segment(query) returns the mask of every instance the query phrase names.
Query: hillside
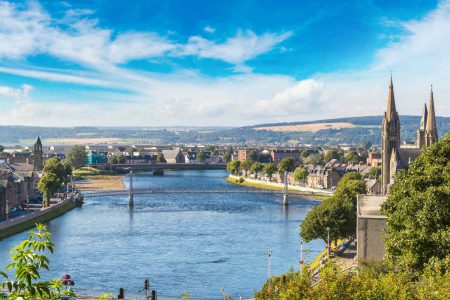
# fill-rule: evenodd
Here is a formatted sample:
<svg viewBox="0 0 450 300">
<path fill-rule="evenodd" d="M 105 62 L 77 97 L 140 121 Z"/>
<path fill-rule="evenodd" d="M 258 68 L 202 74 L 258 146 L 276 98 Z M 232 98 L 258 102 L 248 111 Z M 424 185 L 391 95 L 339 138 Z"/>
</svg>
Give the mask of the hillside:
<svg viewBox="0 0 450 300">
<path fill-rule="evenodd" d="M 39 134 L 43 138 L 44 144 L 51 145 L 69 143 L 127 142 L 134 143 L 163 144 L 188 144 L 192 143 L 211 144 L 250 145 L 293 145 L 297 144 L 332 145 L 345 143 L 352 144 L 360 144 L 366 141 L 379 144 L 381 140 L 381 126 L 382 116 L 364 116 L 301 122 L 263 124 L 234 128 L 205 127 L 151 128 L 137 128 L 75 127 L 69 128 L 18 126 L 0 126 L 0 144 L 7 145 L 21 144 L 26 145 L 31 145 Z M 401 140 L 414 141 L 420 118 L 419 116 L 400 116 L 401 124 Z M 439 132 L 439 136 L 443 136 L 446 132 L 450 131 L 450 117 L 437 117 L 437 125 Z"/>
</svg>

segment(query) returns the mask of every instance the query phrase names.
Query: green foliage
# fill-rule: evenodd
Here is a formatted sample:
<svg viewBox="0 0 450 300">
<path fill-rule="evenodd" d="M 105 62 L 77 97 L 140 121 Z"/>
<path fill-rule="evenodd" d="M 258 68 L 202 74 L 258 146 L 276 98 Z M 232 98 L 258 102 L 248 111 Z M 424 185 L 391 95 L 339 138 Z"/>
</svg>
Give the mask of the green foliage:
<svg viewBox="0 0 450 300">
<path fill-rule="evenodd" d="M 357 152 L 353 151 L 349 151 L 349 152 L 345 154 L 345 158 L 346 162 L 354 162 L 359 160 L 359 156 L 358 156 Z"/>
<path fill-rule="evenodd" d="M 124 155 L 122 154 L 120 154 L 117 158 L 117 163 L 122 164 L 124 164 L 126 161 L 126 159 Z M 164 161 L 165 163 L 165 160 Z"/>
<path fill-rule="evenodd" d="M 51 195 L 57 192 L 62 183 L 62 180 L 55 174 L 50 172 L 46 172 L 41 178 L 39 182 L 38 187 L 39 191 L 43 193 L 44 197 L 44 206 L 46 207 L 50 206 L 50 199 Z"/>
<path fill-rule="evenodd" d="M 306 150 L 303 150 L 300 155 L 300 156 L 302 159 L 306 158 L 310 155 L 310 151 Z"/>
<path fill-rule="evenodd" d="M 283 158 L 278 165 L 278 172 L 280 173 L 289 172 L 293 172 L 295 169 L 296 162 L 295 161 L 292 157 L 285 157 L 287 158 Z"/>
<path fill-rule="evenodd" d="M 238 175 L 238 174 L 240 167 L 240 161 L 238 160 L 233 160 L 227 164 L 227 170 L 228 170 L 234 175 Z"/>
<path fill-rule="evenodd" d="M 397 272 L 394 270 L 383 267 L 375 266 L 365 266 L 358 269 L 358 272 L 350 271 L 345 272 L 340 268 L 328 263 L 320 272 L 319 276 L 320 280 L 316 282 L 309 273 L 304 270 L 302 278 L 299 272 L 295 273 L 289 272 L 277 277 L 272 277 L 271 284 L 267 281 L 260 292 L 255 293 L 255 300 L 319 300 L 335 299 L 364 300 L 368 299 L 375 300 L 379 299 L 388 300 L 426 300 L 430 299 L 439 300 L 449 299 L 450 293 L 450 271 L 443 274 L 430 273 L 421 275 L 417 279 L 406 272 Z"/>
<path fill-rule="evenodd" d="M 43 254 L 47 251 L 53 253 L 54 245 L 50 239 L 50 234 L 44 225 L 37 224 L 37 231 L 31 231 L 29 237 L 11 250 L 11 256 L 12 262 L 6 267 L 6 271 L 10 270 L 14 270 L 14 279 L 9 279 L 6 272 L 0 272 L 0 275 L 4 277 L 5 281 L 0 284 L 1 288 L 7 290 L 9 294 L 7 299 L 31 299 L 52 300 L 60 299 L 61 294 L 76 297 L 72 290 L 62 290 L 63 286 L 60 280 L 56 279 L 49 281 L 40 281 L 40 269 L 49 270 L 49 259 Z"/>
<path fill-rule="evenodd" d="M 408 170 L 397 177 L 387 201 L 382 205 L 382 212 L 388 217 L 385 238 L 388 262 L 400 269 L 406 270 L 411 272 L 423 270 L 427 264 L 437 265 L 445 261 L 450 262 L 450 133 L 431 147 L 424 147 L 420 156 L 413 162 Z"/>
<path fill-rule="evenodd" d="M 249 151 L 247 155 L 247 160 L 252 161 L 250 162 L 254 162 L 258 161 L 258 155 L 256 151 L 252 149 L 252 150 Z"/>
<path fill-rule="evenodd" d="M 245 180 L 244 178 L 240 177 L 238 182 L 242 184 Z"/>
<path fill-rule="evenodd" d="M 163 153 L 161 152 L 157 154 L 157 162 L 160 163 L 167 163 L 166 159 L 165 158 Z"/>
<path fill-rule="evenodd" d="M 244 160 L 246 161 L 241 162 L 240 166 L 243 171 L 244 169 L 245 175 L 246 177 L 247 175 L 247 173 L 250 169 L 253 163 L 253 162 L 249 160 Z"/>
<path fill-rule="evenodd" d="M 188 291 L 186 291 L 181 294 L 181 299 L 184 300 L 190 300 L 192 296 L 192 294 Z"/>
<path fill-rule="evenodd" d="M 369 178 L 373 179 L 377 179 L 378 177 L 381 173 L 381 167 L 372 167 L 374 168 L 370 169 L 369 174 Z"/>
<path fill-rule="evenodd" d="M 0 152 L 1 154 L 4 150 L 5 149 L 4 146 L 0 145 Z"/>
<path fill-rule="evenodd" d="M 363 143 L 363 147 L 367 150 L 369 150 L 372 146 L 373 144 L 371 143 L 373 142 L 367 141 Z"/>
<path fill-rule="evenodd" d="M 276 165 L 272 163 L 267 163 L 264 167 L 263 169 L 263 173 L 268 174 L 266 175 L 270 178 L 268 179 L 271 180 L 274 173 L 275 174 L 277 170 L 277 169 Z"/>
<path fill-rule="evenodd" d="M 255 174 L 256 178 L 257 177 L 259 173 L 263 170 L 264 166 L 259 162 L 255 162 L 251 165 L 250 169 L 251 173 Z"/>
<path fill-rule="evenodd" d="M 360 174 L 353 172 L 344 175 L 339 182 L 336 190 L 332 197 L 310 210 L 300 226 L 300 235 L 306 242 L 314 239 L 319 238 L 327 242 L 327 238 L 328 232 L 326 228 L 330 227 L 330 240 L 335 240 L 344 238 L 355 234 L 356 228 L 356 199 L 358 194 L 364 194 L 366 191 L 365 183 Z"/>
<path fill-rule="evenodd" d="M 308 171 L 304 168 L 299 167 L 295 169 L 294 173 L 294 177 L 297 182 L 301 182 L 307 179 Z"/>
<path fill-rule="evenodd" d="M 61 182 L 63 182 L 66 175 L 65 170 L 66 170 L 64 165 L 62 164 L 58 158 L 54 157 L 47 160 L 46 161 L 44 167 L 44 172 L 48 173 L 52 173 L 56 175 L 59 179 L 60 177 Z"/>
<path fill-rule="evenodd" d="M 226 152 L 225 154 L 224 152 L 223 159 L 225 163 L 229 163 L 230 162 L 232 157 L 230 153 L 228 152 Z"/>
<path fill-rule="evenodd" d="M 66 157 L 66 159 L 69 163 L 74 169 L 77 169 L 81 167 L 86 164 L 87 155 L 85 147 L 81 145 L 74 145 L 69 151 Z"/>
<path fill-rule="evenodd" d="M 64 172 L 66 176 L 66 180 L 67 182 L 67 177 L 70 177 L 71 176 L 73 171 L 71 166 L 70 163 L 65 160 L 62 163 L 64 170 Z"/>
<path fill-rule="evenodd" d="M 318 154 L 311 154 L 307 157 L 303 159 L 303 162 L 306 164 L 322 165 L 324 163 L 324 159 L 322 154 L 316 153 Z"/>
<path fill-rule="evenodd" d="M 338 151 L 333 149 L 333 150 L 327 152 L 324 156 L 324 161 L 327 162 L 331 161 L 333 159 L 338 159 L 339 161 L 340 155 Z"/>
<path fill-rule="evenodd" d="M 196 160 L 202 163 L 204 163 L 207 157 L 205 152 L 204 151 L 200 151 L 200 153 L 199 151 L 196 157 Z"/>
</svg>

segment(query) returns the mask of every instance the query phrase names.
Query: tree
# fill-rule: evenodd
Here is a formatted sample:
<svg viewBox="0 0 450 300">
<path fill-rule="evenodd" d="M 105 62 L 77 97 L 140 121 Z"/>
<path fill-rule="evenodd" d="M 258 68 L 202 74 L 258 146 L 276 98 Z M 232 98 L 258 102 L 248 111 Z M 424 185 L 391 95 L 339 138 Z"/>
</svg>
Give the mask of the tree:
<svg viewBox="0 0 450 300">
<path fill-rule="evenodd" d="M 60 178 L 55 174 L 51 172 L 45 172 L 43 176 L 41 178 L 39 182 L 38 187 L 39 191 L 43 193 L 44 197 L 44 206 L 49 208 L 50 204 L 50 196 L 57 192 L 63 182 L 61 178 Z"/>
<path fill-rule="evenodd" d="M 227 164 L 227 170 L 228 170 L 234 175 L 238 175 L 238 174 L 240 167 L 240 161 L 238 160 L 233 160 Z"/>
<path fill-rule="evenodd" d="M 247 160 L 252 161 L 250 162 L 254 162 L 258 161 L 258 156 L 257 152 L 253 149 L 249 151 L 247 155 Z"/>
<path fill-rule="evenodd" d="M 339 182 L 336 190 L 332 197 L 326 200 L 321 204 L 310 210 L 305 219 L 300 226 L 300 236 L 307 241 L 318 238 L 325 240 L 328 234 L 327 227 L 330 227 L 330 238 L 334 240 L 355 234 L 356 230 L 356 201 L 357 195 L 366 193 L 366 187 L 361 175 L 355 172 L 351 172 L 344 175 Z"/>
<path fill-rule="evenodd" d="M 202 163 L 204 163 L 207 157 L 206 158 L 206 153 L 203 151 L 201 151 L 197 153 L 196 160 Z"/>
<path fill-rule="evenodd" d="M 300 155 L 302 159 L 306 158 L 307 157 L 310 155 L 310 151 L 308 150 L 303 150 Z"/>
<path fill-rule="evenodd" d="M 157 155 L 157 162 L 160 163 L 166 163 L 166 160 L 163 153 L 161 152 L 160 151 Z"/>
<path fill-rule="evenodd" d="M 352 162 L 357 161 L 359 157 L 357 153 L 354 151 L 349 151 L 345 156 L 345 160 L 348 162 Z"/>
<path fill-rule="evenodd" d="M 69 163 L 74 169 L 78 169 L 85 165 L 86 163 L 87 156 L 85 147 L 81 145 L 74 145 L 69 151 L 66 157 L 66 159 Z"/>
<path fill-rule="evenodd" d="M 308 171 L 304 168 L 299 167 L 295 169 L 294 173 L 294 177 L 297 182 L 302 182 L 307 179 Z"/>
<path fill-rule="evenodd" d="M 338 151 L 333 149 L 333 150 L 328 151 L 324 156 L 324 161 L 327 162 L 331 161 L 333 159 L 337 159 L 338 161 L 340 156 Z"/>
<path fill-rule="evenodd" d="M 0 152 L 1 154 L 4 150 L 5 149 L 4 146 L 0 145 Z"/>
<path fill-rule="evenodd" d="M 65 159 L 62 163 L 64 170 L 65 176 L 64 180 L 64 184 L 68 184 L 67 183 L 72 174 L 72 168 L 70 164 Z"/>
<path fill-rule="evenodd" d="M 45 162 L 44 168 L 44 172 L 48 173 L 52 173 L 56 175 L 61 182 L 61 183 L 66 182 L 67 178 L 66 169 L 64 165 L 62 164 L 58 158 L 54 157 L 49 159 Z M 71 172 L 71 167 L 70 169 L 70 174 Z"/>
<path fill-rule="evenodd" d="M 372 167 L 369 172 L 369 178 L 373 179 L 377 179 L 378 177 L 381 173 L 381 167 Z"/>
<path fill-rule="evenodd" d="M 398 175 L 387 200 L 382 206 L 382 213 L 387 216 L 387 226 L 384 237 L 388 262 L 397 267 L 411 272 L 423 270 L 427 265 L 444 263 L 448 271 L 450 267 L 450 146 L 450 133 L 430 147 L 424 147 L 421 154 L 411 165 L 407 171 Z"/>
<path fill-rule="evenodd" d="M 271 181 L 273 174 L 275 174 L 277 170 L 277 168 L 275 164 L 273 163 L 268 163 L 264 166 L 263 171 L 263 173 L 267 174 L 268 178 L 269 176 L 269 181 Z"/>
<path fill-rule="evenodd" d="M 367 141 L 363 143 L 363 147 L 367 150 L 369 150 L 372 146 L 373 144 L 371 143 L 373 142 Z"/>
<path fill-rule="evenodd" d="M 260 162 L 255 162 L 251 165 L 250 169 L 251 173 L 255 174 L 256 179 L 257 178 L 259 173 L 261 172 L 264 167 Z"/>
<path fill-rule="evenodd" d="M 126 161 L 126 157 L 122 154 L 120 154 L 117 158 L 117 163 L 122 164 L 124 164 Z"/>
<path fill-rule="evenodd" d="M 250 169 L 252 165 L 252 161 L 248 160 L 246 160 L 241 163 L 241 169 L 243 169 L 245 173 L 245 177 L 247 177 L 247 173 Z"/>
<path fill-rule="evenodd" d="M 224 152 L 223 159 L 225 163 L 229 163 L 230 162 L 232 157 L 230 153 L 228 152 L 226 152 L 225 154 Z"/>
<path fill-rule="evenodd" d="M 295 169 L 295 160 L 291 157 L 285 157 L 287 158 L 283 158 L 278 165 L 278 172 L 280 173 L 289 172 L 293 172 Z"/>
<path fill-rule="evenodd" d="M 304 163 L 307 164 L 322 165 L 324 162 L 323 155 L 319 153 L 315 153 L 317 154 L 312 154 L 305 158 L 303 160 Z"/>
<path fill-rule="evenodd" d="M 30 231 L 29 238 L 23 241 L 11 250 L 11 256 L 12 262 L 7 266 L 6 270 L 14 270 L 14 279 L 9 280 L 8 275 L 4 272 L 0 272 L 0 275 L 4 277 L 6 281 L 0 284 L 0 289 L 8 290 L 9 294 L 7 299 L 35 299 L 48 300 L 59 299 L 63 295 L 75 297 L 74 291 L 68 290 L 63 290 L 63 285 L 60 279 L 56 279 L 49 281 L 39 281 L 40 277 L 40 269 L 49 270 L 49 259 L 45 256 L 45 252 L 53 253 L 54 249 L 54 245 L 51 241 L 49 233 L 44 225 L 37 224 L 37 231 Z"/>
</svg>

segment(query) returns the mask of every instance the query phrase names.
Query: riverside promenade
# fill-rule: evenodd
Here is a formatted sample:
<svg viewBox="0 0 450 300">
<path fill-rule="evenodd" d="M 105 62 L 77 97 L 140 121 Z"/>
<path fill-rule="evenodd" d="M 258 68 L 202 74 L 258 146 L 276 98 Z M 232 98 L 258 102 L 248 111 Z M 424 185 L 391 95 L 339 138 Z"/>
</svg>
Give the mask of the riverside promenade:
<svg viewBox="0 0 450 300">
<path fill-rule="evenodd" d="M 232 175 L 230 174 L 226 180 L 231 183 L 249 187 L 256 188 L 264 189 L 283 190 L 285 185 L 282 183 L 271 182 L 267 181 L 263 181 L 251 178 L 246 178 L 238 176 Z M 318 189 L 307 187 L 288 184 L 288 190 L 297 193 L 309 196 L 317 196 L 328 197 L 332 195 L 332 192 L 327 190 Z M 244 179 L 244 182 L 239 182 L 240 178 Z"/>
<path fill-rule="evenodd" d="M 80 205 L 82 200 L 82 196 L 78 193 L 73 193 L 65 199 L 61 201 L 53 200 L 51 205 L 49 207 L 45 208 L 36 209 L 26 214 L 22 215 L 16 217 L 0 223 L 0 240 L 34 227 L 36 223 L 43 223 L 47 222 L 64 214 L 74 208 Z"/>
</svg>

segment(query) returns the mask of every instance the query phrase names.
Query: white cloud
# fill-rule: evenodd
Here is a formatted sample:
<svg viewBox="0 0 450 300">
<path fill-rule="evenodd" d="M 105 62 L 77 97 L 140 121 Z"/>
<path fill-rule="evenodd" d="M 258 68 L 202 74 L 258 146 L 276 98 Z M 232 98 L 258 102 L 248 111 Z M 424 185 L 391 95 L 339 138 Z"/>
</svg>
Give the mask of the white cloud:
<svg viewBox="0 0 450 300">
<path fill-rule="evenodd" d="M 204 27 L 203 30 L 208 33 L 213 33 L 217 30 L 213 27 L 208 25 Z"/>
<path fill-rule="evenodd" d="M 218 43 L 199 36 L 193 36 L 189 38 L 188 43 L 181 48 L 178 54 L 182 56 L 187 55 L 194 55 L 203 58 L 208 58 L 222 60 L 236 65 L 240 65 L 245 62 L 256 57 L 261 54 L 272 50 L 274 46 L 284 41 L 293 35 L 291 31 L 278 34 L 270 33 L 266 33 L 259 36 L 250 30 L 238 30 L 236 36 L 227 39 L 222 43 Z"/>
</svg>

